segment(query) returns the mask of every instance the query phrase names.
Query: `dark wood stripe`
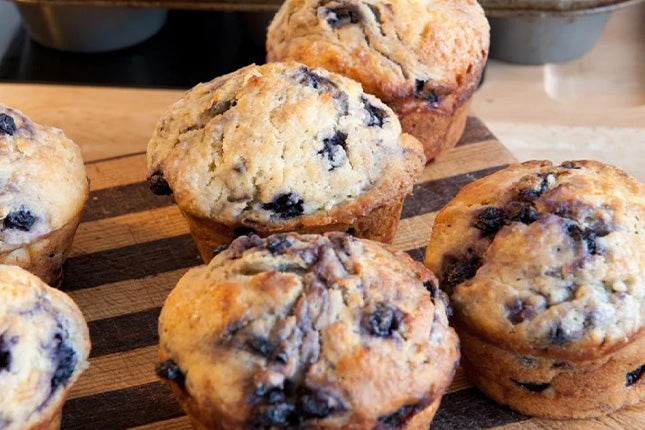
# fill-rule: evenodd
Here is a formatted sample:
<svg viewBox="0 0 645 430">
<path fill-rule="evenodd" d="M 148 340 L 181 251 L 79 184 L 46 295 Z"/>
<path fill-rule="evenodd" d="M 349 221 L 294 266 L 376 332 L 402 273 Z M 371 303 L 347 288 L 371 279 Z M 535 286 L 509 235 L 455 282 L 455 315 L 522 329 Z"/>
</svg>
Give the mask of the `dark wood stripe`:
<svg viewBox="0 0 645 430">
<path fill-rule="evenodd" d="M 474 430 L 491 428 L 522 421 L 530 419 L 531 418 L 515 412 L 506 407 L 497 404 L 483 395 L 480 391 L 475 388 L 469 388 L 448 394 L 443 397 L 440 408 L 434 418 L 432 425 L 432 430 Z"/>
<path fill-rule="evenodd" d="M 144 181 L 135 183 L 92 191 L 90 193 L 88 204 L 83 217 L 83 222 L 92 221 L 114 217 L 130 213 L 144 211 L 168 206 L 172 204 L 172 198 L 169 196 L 158 196 L 152 193 L 148 187 L 148 183 Z"/>
<path fill-rule="evenodd" d="M 90 337 L 92 341 L 91 357 L 95 357 L 127 351 L 135 349 L 154 345 L 158 343 L 158 336 L 157 323 L 161 308 L 155 308 L 143 311 L 89 322 Z"/>
<path fill-rule="evenodd" d="M 484 124 L 484 123 L 477 118 L 472 116 L 468 117 L 466 127 L 462 136 L 456 146 L 463 146 L 489 140 L 496 139 L 496 138 Z"/>
<path fill-rule="evenodd" d="M 425 259 L 425 253 L 426 247 L 422 247 L 414 249 L 405 251 L 405 252 L 411 256 L 415 261 L 423 263 Z"/>
<path fill-rule="evenodd" d="M 414 186 L 412 195 L 407 197 L 404 203 L 401 218 L 407 218 L 437 211 L 447 204 L 464 186 L 474 181 L 504 168 L 509 165 L 502 165 L 463 174 L 418 184 Z"/>
<path fill-rule="evenodd" d="M 169 388 L 159 381 L 147 384 L 125 389 L 106 392 L 90 396 L 68 400 L 63 408 L 62 430 L 86 430 L 90 429 L 111 430 L 120 430 L 179 417 L 185 414 L 173 396 Z M 151 364 L 149 371 L 154 372 L 154 363 Z"/>
<path fill-rule="evenodd" d="M 98 163 L 110 161 L 139 156 L 146 154 L 146 151 L 141 151 L 137 152 L 125 154 L 109 157 L 99 159 L 88 161 L 83 164 L 87 165 L 98 164 Z"/>
<path fill-rule="evenodd" d="M 165 272 L 200 265 L 202 261 L 190 235 L 186 234 L 134 245 L 88 254 L 72 257 L 65 264 L 62 290 L 68 291 L 94 287 L 105 284 L 132 279 L 137 279 Z"/>
</svg>

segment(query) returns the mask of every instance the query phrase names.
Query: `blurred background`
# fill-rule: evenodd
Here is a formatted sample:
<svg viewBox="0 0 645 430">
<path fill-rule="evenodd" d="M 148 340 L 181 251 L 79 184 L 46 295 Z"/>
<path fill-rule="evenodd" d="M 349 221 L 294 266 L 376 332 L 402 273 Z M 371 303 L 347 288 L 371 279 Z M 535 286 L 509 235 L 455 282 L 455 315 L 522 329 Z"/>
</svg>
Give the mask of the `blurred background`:
<svg viewBox="0 0 645 430">
<path fill-rule="evenodd" d="M 492 26 L 491 56 L 482 85 L 474 101 L 473 114 L 481 118 L 518 159 L 548 158 L 554 160 L 592 158 L 619 165 L 645 181 L 645 16 L 645 2 L 636 0 L 527 0 L 521 1 L 481 0 Z M 264 39 L 266 28 L 280 0 L 34 0 L 0 1 L 0 100 L 10 104 L 19 94 L 11 84 L 60 84 L 78 86 L 99 86 L 185 89 L 253 62 L 264 63 Z M 154 9 L 145 6 L 163 6 L 169 9 Z"/>
</svg>

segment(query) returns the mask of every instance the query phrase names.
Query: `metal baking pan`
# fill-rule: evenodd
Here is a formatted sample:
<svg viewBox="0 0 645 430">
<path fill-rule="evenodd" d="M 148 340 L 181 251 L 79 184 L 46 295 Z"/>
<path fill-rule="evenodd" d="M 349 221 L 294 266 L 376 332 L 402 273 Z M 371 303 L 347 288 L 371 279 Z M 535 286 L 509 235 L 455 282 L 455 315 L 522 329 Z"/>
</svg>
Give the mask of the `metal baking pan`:
<svg viewBox="0 0 645 430">
<path fill-rule="evenodd" d="M 644 0 L 610 1 L 604 0 L 553 0 L 535 1 L 521 0 L 517 1 L 481 0 L 491 25 L 491 42 L 490 57 L 523 64 L 541 64 L 553 62 L 565 62 L 579 57 L 591 50 L 599 38 L 612 11 L 635 4 Z M 582 8 L 580 4 L 585 4 L 592 7 Z"/>
<path fill-rule="evenodd" d="M 45 46 L 59 50 L 77 52 L 102 52 L 120 49 L 142 42 L 157 33 L 165 23 L 167 11 L 158 9 L 144 9 L 46 4 L 17 3 L 16 5 L 24 23 L 32 39 Z"/>
</svg>

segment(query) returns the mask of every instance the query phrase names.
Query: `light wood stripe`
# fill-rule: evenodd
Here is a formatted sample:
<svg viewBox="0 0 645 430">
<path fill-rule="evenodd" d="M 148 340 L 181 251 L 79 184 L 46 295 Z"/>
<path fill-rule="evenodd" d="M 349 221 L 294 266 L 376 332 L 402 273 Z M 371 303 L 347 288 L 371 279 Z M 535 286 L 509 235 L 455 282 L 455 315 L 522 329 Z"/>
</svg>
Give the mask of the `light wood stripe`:
<svg viewBox="0 0 645 430">
<path fill-rule="evenodd" d="M 98 394 L 107 391 L 111 391 L 128 388 L 153 382 L 158 380 L 154 371 L 155 364 L 159 361 L 158 356 L 158 347 L 155 345 L 121 353 L 91 358 L 89 367 L 70 391 L 70 399 Z"/>
<path fill-rule="evenodd" d="M 495 140 L 487 140 L 487 141 L 476 143 L 469 145 L 457 147 L 439 156 L 432 164 L 428 165 L 417 182 L 419 183 L 437 180 L 457 175 L 485 169 L 498 165 L 512 163 L 516 161 L 508 150 L 502 146 Z"/>
<path fill-rule="evenodd" d="M 436 216 L 436 212 L 426 214 L 401 220 L 393 243 L 394 247 L 405 251 L 427 246 L 429 241 L 433 223 Z"/>
<path fill-rule="evenodd" d="M 90 180 L 90 185 L 92 190 L 104 189 L 138 182 L 145 181 L 147 172 L 146 162 L 146 158 L 144 154 L 136 154 L 131 156 L 95 163 L 85 165 L 87 175 Z"/>
<path fill-rule="evenodd" d="M 168 237 L 181 235 L 189 232 L 187 224 L 176 205 L 164 207 L 143 212 L 136 212 L 116 217 L 81 223 L 74 241 L 70 256 L 95 253 L 109 249 L 119 248 L 162 239 Z"/>
<path fill-rule="evenodd" d="M 93 321 L 141 311 L 162 306 L 167 296 L 187 269 L 178 269 L 178 270 L 162 273 L 156 276 L 139 279 L 133 279 L 70 292 L 69 294 L 82 310 L 87 321 Z"/>
</svg>

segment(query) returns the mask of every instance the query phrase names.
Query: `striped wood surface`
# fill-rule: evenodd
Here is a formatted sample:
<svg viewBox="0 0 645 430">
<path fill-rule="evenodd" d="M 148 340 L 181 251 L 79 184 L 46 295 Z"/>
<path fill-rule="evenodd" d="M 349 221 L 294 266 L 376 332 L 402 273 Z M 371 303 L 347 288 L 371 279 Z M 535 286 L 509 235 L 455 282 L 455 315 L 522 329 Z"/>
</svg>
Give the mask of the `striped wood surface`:
<svg viewBox="0 0 645 430">
<path fill-rule="evenodd" d="M 170 198 L 154 196 L 145 183 L 145 153 L 135 153 L 86 163 L 92 186 L 89 204 L 77 234 L 72 252 L 66 266 L 63 287 L 81 307 L 88 321 L 93 344 L 89 368 L 73 388 L 63 414 L 63 429 L 99 429 L 103 430 L 138 429 L 191 429 L 190 424 L 168 389 L 156 379 L 153 368 L 157 360 L 157 318 L 165 297 L 188 268 L 201 263 L 185 222 Z M 405 203 L 395 245 L 422 261 L 435 213 L 467 183 L 499 169 L 513 161 L 512 157 L 479 120 L 470 117 L 465 135 L 457 147 L 429 166 Z M 497 406 L 471 387 L 459 369 L 435 419 L 433 429 L 525 428 L 529 429 L 560 428 L 558 423 L 550 425 L 544 420 L 530 420 L 505 408 Z"/>
</svg>

